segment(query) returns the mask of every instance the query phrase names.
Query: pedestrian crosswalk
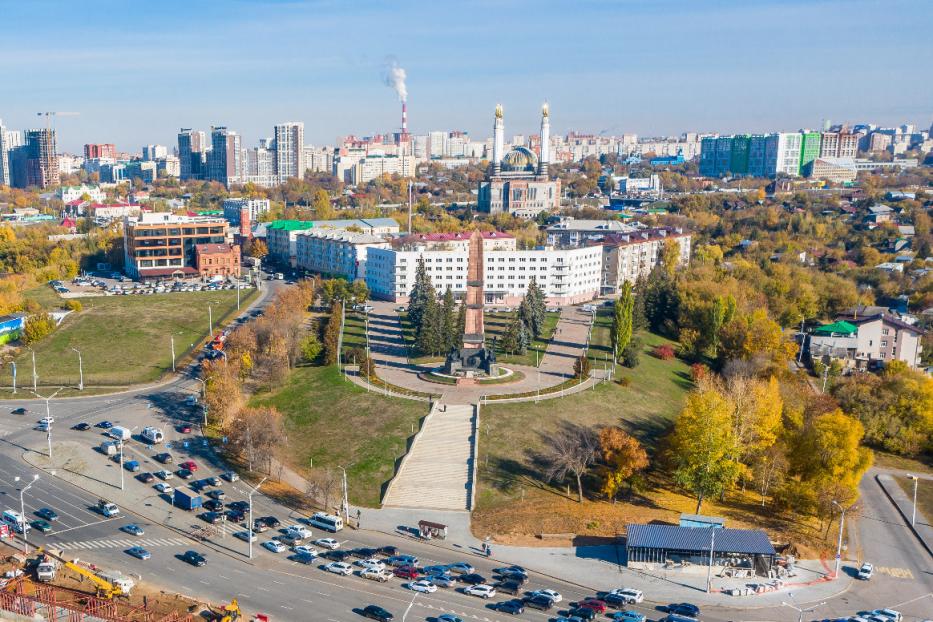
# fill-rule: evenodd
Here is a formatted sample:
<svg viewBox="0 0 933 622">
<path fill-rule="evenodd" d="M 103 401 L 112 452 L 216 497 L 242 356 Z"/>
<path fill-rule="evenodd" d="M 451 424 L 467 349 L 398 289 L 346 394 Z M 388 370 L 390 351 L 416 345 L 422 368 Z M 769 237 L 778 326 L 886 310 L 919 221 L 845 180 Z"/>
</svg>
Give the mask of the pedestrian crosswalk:
<svg viewBox="0 0 933 622">
<path fill-rule="evenodd" d="M 163 546 L 185 546 L 190 544 L 187 540 L 180 538 L 161 538 L 139 539 L 105 539 L 82 541 L 65 542 L 53 545 L 64 550 L 77 549 L 130 548 L 128 547 L 139 546 L 145 548 Z"/>
</svg>

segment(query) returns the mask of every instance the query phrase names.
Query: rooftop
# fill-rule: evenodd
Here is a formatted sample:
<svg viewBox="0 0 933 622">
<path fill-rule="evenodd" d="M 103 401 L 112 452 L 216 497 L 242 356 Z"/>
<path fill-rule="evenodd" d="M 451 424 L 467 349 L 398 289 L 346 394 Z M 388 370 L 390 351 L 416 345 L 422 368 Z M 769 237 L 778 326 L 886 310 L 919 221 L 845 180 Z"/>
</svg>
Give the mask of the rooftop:
<svg viewBox="0 0 933 622">
<path fill-rule="evenodd" d="M 446 242 L 469 241 L 473 232 L 457 232 L 455 233 L 446 233 L 412 234 L 404 236 L 398 240 L 401 243 L 434 242 Z M 510 239 L 515 237 L 505 232 L 495 231 L 487 232 L 480 232 L 484 240 L 501 239 Z"/>
<path fill-rule="evenodd" d="M 196 244 L 196 254 L 229 254 L 233 249 L 233 247 L 226 244 L 214 243 L 210 243 L 206 244 Z"/>
<path fill-rule="evenodd" d="M 726 528 L 716 529 L 700 527 L 696 528 L 667 525 L 656 525 L 628 524 L 627 529 L 627 547 L 638 547 L 701 552 L 709 552 L 712 540 L 716 552 L 725 553 L 768 555 L 775 555 L 776 553 L 765 531 Z"/>
<path fill-rule="evenodd" d="M 636 231 L 637 227 L 625 223 L 617 220 L 603 220 L 585 219 L 565 218 L 559 222 L 548 226 L 546 231 L 561 231 L 565 230 L 586 231 L 595 231 L 618 232 L 627 233 Z"/>
<path fill-rule="evenodd" d="M 813 334 L 818 335 L 831 335 L 835 334 L 849 336 L 857 333 L 858 327 L 844 320 L 840 320 L 830 324 L 824 325 L 817 328 L 813 331 Z"/>
</svg>

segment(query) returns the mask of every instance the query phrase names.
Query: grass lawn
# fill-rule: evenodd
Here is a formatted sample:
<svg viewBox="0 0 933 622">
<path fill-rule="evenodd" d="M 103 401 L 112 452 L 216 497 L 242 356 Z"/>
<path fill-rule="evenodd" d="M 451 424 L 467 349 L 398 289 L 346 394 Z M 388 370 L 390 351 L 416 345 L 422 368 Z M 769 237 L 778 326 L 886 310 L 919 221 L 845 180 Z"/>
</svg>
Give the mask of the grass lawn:
<svg viewBox="0 0 933 622">
<path fill-rule="evenodd" d="M 174 335 L 176 359 L 180 361 L 208 335 L 208 304 L 213 308 L 214 330 L 236 314 L 236 292 L 223 290 L 214 292 L 187 292 L 138 296 L 89 297 L 80 299 L 84 310 L 69 315 L 55 332 L 34 345 L 39 383 L 44 386 L 78 385 L 78 360 L 71 348 L 78 348 L 82 352 L 85 385 L 118 387 L 154 381 L 171 368 L 170 335 Z M 31 355 L 24 347 L 17 359 L 19 382 L 23 386 L 31 381 Z M 254 289 L 246 295 L 241 295 L 241 305 L 245 307 L 257 295 Z"/>
<path fill-rule="evenodd" d="M 336 367 L 300 367 L 293 371 L 283 387 L 270 393 L 255 395 L 251 401 L 251 405 L 276 406 L 286 417 L 287 443 L 284 454 L 291 466 L 300 472 L 308 472 L 309 468 L 335 468 L 339 465 L 347 468 L 350 502 L 369 507 L 379 507 L 383 485 L 393 477 L 396 460 L 406 452 L 408 438 L 419 428 L 420 420 L 428 414 L 428 403 L 395 398 L 387 398 L 359 387 L 343 379 Z"/>
<path fill-rule="evenodd" d="M 611 360 L 612 355 L 611 340 L 612 312 L 612 307 L 604 306 L 600 306 L 595 317 L 591 334 L 591 343 L 588 351 L 588 355 L 594 367 L 598 364 L 602 367 L 603 362 L 607 357 Z"/>
<path fill-rule="evenodd" d="M 342 347 L 344 356 L 348 350 L 358 348 L 366 351 L 365 316 L 362 314 L 348 312 L 345 316 Z"/>
<path fill-rule="evenodd" d="M 929 480 L 921 480 L 917 488 L 917 523 L 923 522 L 929 525 L 933 519 L 933 483 Z M 914 492 L 914 480 L 905 477 L 895 476 L 895 479 L 907 495 L 908 499 L 912 500 Z"/>
<path fill-rule="evenodd" d="M 900 470 L 917 473 L 933 474 L 933 466 L 928 459 L 924 460 L 901 456 L 877 450 L 874 450 L 874 465 L 878 467 Z"/>
<path fill-rule="evenodd" d="M 504 364 L 512 363 L 530 366 L 535 366 L 537 353 L 537 362 L 542 358 L 559 320 L 559 313 L 546 313 L 544 327 L 541 335 L 532 342 L 524 355 L 516 355 L 504 353 L 498 345 L 517 312 L 509 313 L 484 313 L 484 323 L 487 343 L 491 344 L 496 338 L 497 347 L 496 354 L 497 362 Z"/>
</svg>

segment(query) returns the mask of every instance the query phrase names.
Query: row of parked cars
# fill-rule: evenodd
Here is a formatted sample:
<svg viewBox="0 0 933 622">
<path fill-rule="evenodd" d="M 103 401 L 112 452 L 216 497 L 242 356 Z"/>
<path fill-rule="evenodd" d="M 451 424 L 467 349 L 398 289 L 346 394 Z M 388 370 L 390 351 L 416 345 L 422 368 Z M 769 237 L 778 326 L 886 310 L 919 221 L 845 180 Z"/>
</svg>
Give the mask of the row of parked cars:
<svg viewBox="0 0 933 622">
<path fill-rule="evenodd" d="M 861 611 L 856 615 L 845 618 L 826 619 L 817 621 L 816 619 L 812 622 L 902 622 L 903 616 L 899 611 L 888 609 L 877 609 L 869 611 Z"/>
</svg>

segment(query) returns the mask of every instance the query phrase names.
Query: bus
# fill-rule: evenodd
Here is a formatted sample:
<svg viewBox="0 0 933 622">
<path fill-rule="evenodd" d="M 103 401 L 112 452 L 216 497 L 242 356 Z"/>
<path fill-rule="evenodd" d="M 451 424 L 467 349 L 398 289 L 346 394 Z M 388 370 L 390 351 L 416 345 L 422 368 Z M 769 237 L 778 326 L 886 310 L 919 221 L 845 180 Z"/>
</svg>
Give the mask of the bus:
<svg viewBox="0 0 933 622">
<path fill-rule="evenodd" d="M 323 512 L 316 512 L 308 521 L 309 525 L 334 533 L 343 529 L 344 526 L 341 517 L 334 515 L 329 515 Z"/>
<path fill-rule="evenodd" d="M 25 533 L 30 531 L 31 527 L 19 513 L 13 510 L 5 510 L 2 515 L 2 522 L 18 533 Z"/>
</svg>

